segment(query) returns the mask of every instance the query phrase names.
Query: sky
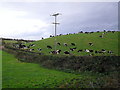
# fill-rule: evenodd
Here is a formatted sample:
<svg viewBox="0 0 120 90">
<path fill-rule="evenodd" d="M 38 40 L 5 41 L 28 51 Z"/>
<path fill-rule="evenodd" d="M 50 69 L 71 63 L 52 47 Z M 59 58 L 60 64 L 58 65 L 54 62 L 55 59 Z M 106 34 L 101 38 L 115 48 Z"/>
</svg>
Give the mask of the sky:
<svg viewBox="0 0 120 90">
<path fill-rule="evenodd" d="M 54 17 L 52 16 L 51 15 L 55 13 L 60 13 L 62 14 L 57 17 L 57 21 L 61 24 L 57 25 L 57 34 L 78 33 L 76 32 L 85 31 L 83 32 L 90 31 L 94 31 L 113 30 L 118 30 L 118 3 L 116 2 L 0 2 L 0 37 L 7 38 L 25 39 L 30 40 L 40 40 L 42 37 L 47 38 L 51 35 L 54 35 L 54 25 L 52 24 L 54 21 Z"/>
</svg>

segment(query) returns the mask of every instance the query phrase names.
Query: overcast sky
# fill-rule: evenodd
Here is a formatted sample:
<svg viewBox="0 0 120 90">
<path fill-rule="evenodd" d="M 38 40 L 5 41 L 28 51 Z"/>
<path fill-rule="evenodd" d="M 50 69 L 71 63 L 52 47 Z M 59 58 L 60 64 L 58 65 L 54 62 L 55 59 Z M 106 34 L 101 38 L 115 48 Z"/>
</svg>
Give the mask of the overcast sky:
<svg viewBox="0 0 120 90">
<path fill-rule="evenodd" d="M 103 31 L 104 29 L 107 30 L 118 30 L 118 3 L 116 2 L 45 2 L 47 3 L 41 2 L 1 2 L 0 5 L 0 37 L 10 38 L 29 39 L 36 40 L 40 40 L 42 36 L 43 37 L 49 37 L 50 35 L 54 35 L 54 25 L 52 25 L 52 22 L 54 22 L 54 17 L 50 16 L 51 14 L 59 12 L 63 15 L 59 15 L 57 19 L 59 23 L 61 24 L 57 26 L 57 34 L 76 33 L 80 31 Z"/>
</svg>

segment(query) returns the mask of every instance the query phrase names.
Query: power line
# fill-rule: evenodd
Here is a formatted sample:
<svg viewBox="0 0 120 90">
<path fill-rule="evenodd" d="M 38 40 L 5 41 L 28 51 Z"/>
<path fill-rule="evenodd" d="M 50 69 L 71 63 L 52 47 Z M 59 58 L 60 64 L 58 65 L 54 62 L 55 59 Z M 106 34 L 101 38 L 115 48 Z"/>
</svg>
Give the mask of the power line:
<svg viewBox="0 0 120 90">
<path fill-rule="evenodd" d="M 54 51 L 56 51 L 56 43 L 57 45 L 56 39 L 57 27 L 58 24 L 61 24 L 59 23 L 57 23 L 57 16 L 62 14 L 58 13 L 56 13 L 50 16 L 54 16 L 55 18 L 55 20 L 52 24 L 56 25 L 55 26 L 55 40 L 54 44 L 55 46 Z"/>
</svg>

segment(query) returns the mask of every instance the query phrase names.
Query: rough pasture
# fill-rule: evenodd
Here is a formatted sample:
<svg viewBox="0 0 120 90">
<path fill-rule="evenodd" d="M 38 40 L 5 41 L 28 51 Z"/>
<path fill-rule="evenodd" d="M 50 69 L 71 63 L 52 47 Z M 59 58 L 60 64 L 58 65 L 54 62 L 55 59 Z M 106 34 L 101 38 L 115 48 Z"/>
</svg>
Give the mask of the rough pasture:
<svg viewBox="0 0 120 90">
<path fill-rule="evenodd" d="M 31 44 L 35 44 L 36 46 L 30 48 L 34 48 L 35 50 L 33 51 L 38 52 L 40 52 L 36 49 L 41 48 L 42 50 L 41 52 L 45 54 L 50 54 L 49 52 L 54 50 L 54 38 L 57 38 L 57 43 L 58 41 L 61 45 L 56 44 L 57 46 L 57 50 L 61 50 L 61 53 L 59 54 L 63 55 L 64 53 L 64 51 L 68 51 L 73 55 L 78 55 L 82 56 L 85 55 L 89 55 L 90 53 L 84 52 L 79 53 L 78 50 L 83 50 L 87 49 L 97 51 L 101 51 L 101 49 L 105 49 L 107 51 L 104 53 L 98 53 L 92 52 L 91 54 L 95 54 L 93 55 L 97 56 L 106 55 L 104 56 L 114 55 L 118 55 L 118 33 L 120 33 L 120 32 L 108 32 L 103 36 L 105 37 L 101 38 L 98 36 L 102 35 L 103 32 L 96 32 L 92 33 L 87 33 L 89 34 L 83 33 L 73 34 L 63 35 L 55 37 L 48 38 L 43 40 L 35 41 L 37 42 L 32 42 Z M 53 47 L 52 49 L 46 49 L 47 45 L 49 45 Z M 77 47 L 77 49 L 73 51 L 70 50 L 70 48 L 74 48 Z M 90 41 L 91 42 L 95 45 L 91 46 L 89 45 Z M 107 53 L 108 51 L 112 51 L 113 53 L 114 54 Z M 71 43 L 75 43 L 75 46 L 71 45 Z M 64 45 L 64 43 L 67 43 L 67 46 Z M 25 44 L 28 45 L 31 43 L 29 43 Z"/>
</svg>

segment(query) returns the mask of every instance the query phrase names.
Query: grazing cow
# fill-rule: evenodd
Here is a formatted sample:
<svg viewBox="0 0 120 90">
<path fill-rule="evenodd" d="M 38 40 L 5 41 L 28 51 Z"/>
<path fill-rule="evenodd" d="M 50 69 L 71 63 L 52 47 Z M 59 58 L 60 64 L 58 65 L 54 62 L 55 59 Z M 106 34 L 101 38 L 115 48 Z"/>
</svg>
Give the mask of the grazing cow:
<svg viewBox="0 0 120 90">
<path fill-rule="evenodd" d="M 74 49 L 72 48 L 70 48 L 70 51 L 74 51 Z"/>
<path fill-rule="evenodd" d="M 60 54 L 61 50 L 57 50 L 55 51 L 51 51 L 48 53 L 55 54 Z"/>
<path fill-rule="evenodd" d="M 62 34 L 59 34 L 59 36 L 62 36 Z"/>
<path fill-rule="evenodd" d="M 51 34 L 50 37 L 53 37 Z"/>
<path fill-rule="evenodd" d="M 115 31 L 112 31 L 112 33 L 115 33 Z"/>
<path fill-rule="evenodd" d="M 64 43 L 65 46 L 68 46 L 67 43 Z"/>
<path fill-rule="evenodd" d="M 95 53 L 99 53 L 99 51 L 95 51 Z"/>
<path fill-rule="evenodd" d="M 96 32 L 99 33 L 99 31 Z"/>
<path fill-rule="evenodd" d="M 35 44 L 30 44 L 29 47 L 31 46 L 35 46 Z"/>
<path fill-rule="evenodd" d="M 106 32 L 106 30 L 103 31 Z"/>
<path fill-rule="evenodd" d="M 108 31 L 106 32 L 110 32 L 112 31 Z"/>
<path fill-rule="evenodd" d="M 27 46 L 20 44 L 19 45 L 19 50 L 21 48 L 25 48 Z"/>
<path fill-rule="evenodd" d="M 89 52 L 93 52 L 95 50 L 89 50 Z"/>
<path fill-rule="evenodd" d="M 70 48 L 71 51 L 73 51 L 77 48 L 76 47 L 74 48 Z"/>
<path fill-rule="evenodd" d="M 55 51 L 50 51 L 49 53 L 53 54 L 57 54 L 57 52 Z"/>
<path fill-rule="evenodd" d="M 48 45 L 47 46 L 48 49 L 52 49 L 52 47 Z"/>
<path fill-rule="evenodd" d="M 83 31 L 78 32 L 81 33 L 83 33 Z"/>
<path fill-rule="evenodd" d="M 56 53 L 59 54 L 60 54 L 61 50 L 56 50 Z"/>
<path fill-rule="evenodd" d="M 82 52 L 84 50 L 79 50 L 76 52 Z"/>
<path fill-rule="evenodd" d="M 108 51 L 108 53 L 113 54 L 113 51 Z"/>
<path fill-rule="evenodd" d="M 90 32 L 85 32 L 87 34 Z"/>
<path fill-rule="evenodd" d="M 43 49 L 39 48 L 38 47 L 38 51 L 41 51 Z"/>
<path fill-rule="evenodd" d="M 88 43 L 90 44 L 88 45 L 93 46 L 93 43 L 91 42 Z"/>
<path fill-rule="evenodd" d="M 70 48 L 70 51 L 74 51 L 75 49 L 74 48 Z"/>
<path fill-rule="evenodd" d="M 74 50 L 78 48 L 74 47 L 73 50 L 74 48 Z"/>
<path fill-rule="evenodd" d="M 103 35 L 98 36 L 101 38 L 103 38 Z"/>
<path fill-rule="evenodd" d="M 30 49 L 30 51 L 33 51 L 35 49 Z"/>
<path fill-rule="evenodd" d="M 70 52 L 66 51 L 64 51 L 64 54 L 70 54 Z"/>
<path fill-rule="evenodd" d="M 59 42 L 56 44 L 61 45 Z"/>
<path fill-rule="evenodd" d="M 93 31 L 89 33 L 95 33 Z"/>
<path fill-rule="evenodd" d="M 102 51 L 98 51 L 98 53 L 104 53 Z"/>
<path fill-rule="evenodd" d="M 75 43 L 71 43 L 72 46 L 75 46 Z"/>
<path fill-rule="evenodd" d="M 24 49 L 28 49 L 28 47 L 26 46 L 24 47 L 22 48 Z"/>
<path fill-rule="evenodd" d="M 105 49 L 101 49 L 101 52 L 105 53 L 107 51 Z"/>
<path fill-rule="evenodd" d="M 85 49 L 85 52 L 91 52 L 87 49 Z"/>
</svg>

